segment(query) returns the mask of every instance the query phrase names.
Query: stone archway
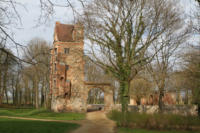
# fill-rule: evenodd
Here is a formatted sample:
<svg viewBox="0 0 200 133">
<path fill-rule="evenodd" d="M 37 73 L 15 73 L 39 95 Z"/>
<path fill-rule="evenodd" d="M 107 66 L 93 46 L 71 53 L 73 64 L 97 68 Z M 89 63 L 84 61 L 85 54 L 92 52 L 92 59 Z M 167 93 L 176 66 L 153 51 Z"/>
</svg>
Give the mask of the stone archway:
<svg viewBox="0 0 200 133">
<path fill-rule="evenodd" d="M 88 99 L 88 92 L 93 88 L 100 88 L 104 93 L 104 111 L 107 111 L 105 112 L 112 110 L 114 104 L 113 95 L 114 94 L 113 87 L 108 83 L 99 83 L 85 82 L 84 85 L 85 83 L 85 87 L 87 91 L 86 95 L 87 94 L 85 99 Z"/>
<path fill-rule="evenodd" d="M 104 93 L 102 89 L 100 88 L 91 88 L 93 89 L 89 90 L 88 95 L 87 104 L 104 104 Z"/>
</svg>

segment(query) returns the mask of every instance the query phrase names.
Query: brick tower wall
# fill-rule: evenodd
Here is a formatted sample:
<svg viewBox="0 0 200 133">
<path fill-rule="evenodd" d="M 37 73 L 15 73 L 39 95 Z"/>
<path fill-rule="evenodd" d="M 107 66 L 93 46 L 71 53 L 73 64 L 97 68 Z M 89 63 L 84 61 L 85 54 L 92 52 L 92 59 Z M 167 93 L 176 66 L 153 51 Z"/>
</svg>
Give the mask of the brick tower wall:
<svg viewBox="0 0 200 133">
<path fill-rule="evenodd" d="M 51 107 L 53 111 L 58 112 L 73 111 L 82 112 L 86 111 L 86 101 L 84 96 L 86 91 L 84 89 L 84 62 L 83 57 L 84 55 L 83 51 L 84 47 L 83 36 L 83 29 L 81 26 L 77 25 L 69 25 L 61 24 L 57 22 L 55 28 L 54 38 L 54 42 L 53 47 L 51 51 L 51 65 L 50 84 L 52 100 Z"/>
</svg>

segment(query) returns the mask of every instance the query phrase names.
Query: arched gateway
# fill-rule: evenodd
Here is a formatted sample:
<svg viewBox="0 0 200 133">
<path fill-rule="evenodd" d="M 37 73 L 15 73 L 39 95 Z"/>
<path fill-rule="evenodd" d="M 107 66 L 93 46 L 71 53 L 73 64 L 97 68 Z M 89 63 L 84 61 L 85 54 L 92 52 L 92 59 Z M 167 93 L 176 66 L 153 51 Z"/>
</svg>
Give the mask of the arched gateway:
<svg viewBox="0 0 200 133">
<path fill-rule="evenodd" d="M 87 95 L 89 91 L 94 88 L 100 88 L 104 93 L 104 110 L 107 111 L 111 110 L 113 106 L 114 102 L 113 101 L 113 90 L 112 86 L 108 83 L 99 83 L 85 82 L 85 86 L 87 89 Z M 88 98 L 88 95 L 87 96 Z"/>
<path fill-rule="evenodd" d="M 54 35 L 54 42 L 53 47 L 51 50 L 51 61 L 50 88 L 50 92 L 52 100 L 51 107 L 53 111 L 58 112 L 72 111 L 83 112 L 87 111 L 87 103 L 88 93 L 91 88 L 97 87 L 102 89 L 104 93 L 104 110 L 107 111 L 112 109 L 113 105 L 113 90 L 112 86 L 108 83 L 100 83 L 84 82 L 84 52 L 83 54 L 84 45 L 83 39 L 84 39 L 83 27 L 79 25 L 71 25 L 61 24 L 57 21 L 56 23 Z"/>
</svg>

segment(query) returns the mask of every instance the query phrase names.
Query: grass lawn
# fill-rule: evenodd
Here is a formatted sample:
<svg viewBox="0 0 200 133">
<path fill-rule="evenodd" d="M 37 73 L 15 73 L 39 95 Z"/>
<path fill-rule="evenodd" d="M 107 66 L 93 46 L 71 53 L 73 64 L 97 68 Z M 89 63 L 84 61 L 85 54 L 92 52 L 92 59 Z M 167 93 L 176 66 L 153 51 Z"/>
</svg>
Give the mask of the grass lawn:
<svg viewBox="0 0 200 133">
<path fill-rule="evenodd" d="M 199 131 L 194 132 L 196 131 L 160 131 L 150 130 L 140 129 L 136 129 L 122 128 L 118 128 L 118 133 L 199 133 Z"/>
<path fill-rule="evenodd" d="M 73 130 L 79 127 L 79 125 L 77 124 L 70 123 L 52 122 L 35 121 L 27 120 L 10 119 L 6 118 L 0 118 L 0 133 L 68 133 L 72 130 Z"/>
<path fill-rule="evenodd" d="M 66 113 L 56 113 L 48 110 L 42 109 L 37 110 L 35 109 L 8 109 L 0 108 L 0 116 L 9 116 L 20 117 L 33 118 L 44 119 L 61 120 L 81 120 L 85 118 L 85 114 L 83 113 L 70 113 L 72 112 Z"/>
</svg>

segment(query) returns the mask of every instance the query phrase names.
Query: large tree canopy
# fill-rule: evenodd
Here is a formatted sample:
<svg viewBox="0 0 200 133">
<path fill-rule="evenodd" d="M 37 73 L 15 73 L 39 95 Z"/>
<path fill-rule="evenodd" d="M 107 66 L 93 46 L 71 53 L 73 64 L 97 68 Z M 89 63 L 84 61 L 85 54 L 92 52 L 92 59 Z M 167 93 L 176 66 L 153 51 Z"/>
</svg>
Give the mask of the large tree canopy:
<svg viewBox="0 0 200 133">
<path fill-rule="evenodd" d="M 83 22 L 82 22 L 85 27 L 86 32 L 86 36 L 91 46 L 90 51 L 86 54 L 90 54 L 91 60 L 100 66 L 106 71 L 110 73 L 119 81 L 120 85 L 120 91 L 122 107 L 122 111 L 126 112 L 128 107 L 130 82 L 134 78 L 144 65 L 150 62 L 158 51 L 151 50 L 153 42 L 158 41 L 162 38 L 162 35 L 167 35 L 170 31 L 174 32 L 180 30 L 181 26 L 179 25 L 181 22 L 180 14 L 177 9 L 175 1 L 163 0 L 153 0 L 149 1 L 141 0 L 100 0 L 92 0 L 91 3 L 86 6 L 84 11 Z M 160 43 L 161 44 L 157 46 L 158 50 L 162 49 L 163 45 L 168 45 Z"/>
</svg>

